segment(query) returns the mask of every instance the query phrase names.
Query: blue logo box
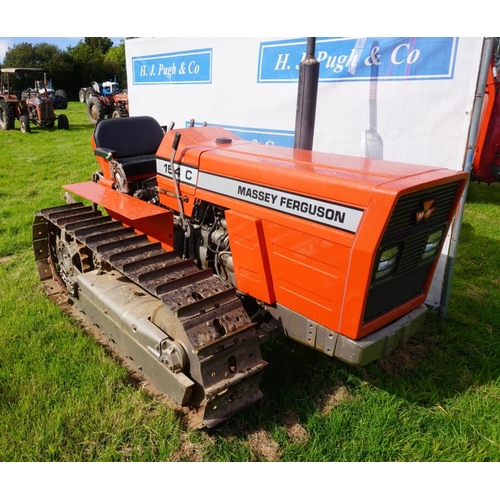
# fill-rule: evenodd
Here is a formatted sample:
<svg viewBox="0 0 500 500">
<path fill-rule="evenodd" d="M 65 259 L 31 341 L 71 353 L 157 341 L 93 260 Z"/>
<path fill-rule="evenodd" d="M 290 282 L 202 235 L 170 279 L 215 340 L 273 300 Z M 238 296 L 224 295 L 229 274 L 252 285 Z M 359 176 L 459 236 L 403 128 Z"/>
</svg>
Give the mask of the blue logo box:
<svg viewBox="0 0 500 500">
<path fill-rule="evenodd" d="M 132 57 L 133 77 L 133 81 L 134 85 L 174 84 L 208 84 L 212 83 L 212 67 L 213 53 L 212 49 L 201 49 L 189 51 L 179 52 L 165 54 L 136 57 Z"/>
<path fill-rule="evenodd" d="M 359 81 L 376 79 L 381 80 L 414 80 L 435 79 L 440 80 L 453 78 L 458 42 L 458 38 L 448 37 L 353 38 L 324 38 L 317 38 L 315 56 L 320 63 L 320 73 L 319 77 L 321 82 Z M 307 38 L 260 43 L 260 47 L 257 83 L 273 83 L 298 82 L 299 65 L 306 53 Z"/>
</svg>

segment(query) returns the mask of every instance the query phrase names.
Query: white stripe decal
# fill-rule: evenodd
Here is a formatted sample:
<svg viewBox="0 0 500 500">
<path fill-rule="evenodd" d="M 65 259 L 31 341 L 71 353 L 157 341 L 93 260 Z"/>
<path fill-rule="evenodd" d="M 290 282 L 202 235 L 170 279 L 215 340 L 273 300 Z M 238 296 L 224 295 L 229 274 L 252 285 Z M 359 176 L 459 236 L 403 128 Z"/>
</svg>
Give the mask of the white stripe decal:
<svg viewBox="0 0 500 500">
<path fill-rule="evenodd" d="M 359 225 L 363 210 L 324 201 L 266 187 L 210 174 L 205 172 L 199 172 L 198 187 L 210 191 L 255 204 L 342 230 L 355 233 Z"/>
</svg>

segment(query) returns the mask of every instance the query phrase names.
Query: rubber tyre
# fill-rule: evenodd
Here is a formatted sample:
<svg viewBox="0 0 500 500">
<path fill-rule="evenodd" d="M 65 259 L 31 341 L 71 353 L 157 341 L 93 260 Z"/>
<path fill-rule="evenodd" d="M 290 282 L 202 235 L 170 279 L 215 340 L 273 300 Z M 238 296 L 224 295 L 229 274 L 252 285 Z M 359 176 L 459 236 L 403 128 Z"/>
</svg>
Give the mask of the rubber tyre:
<svg viewBox="0 0 500 500">
<path fill-rule="evenodd" d="M 14 111 L 10 105 L 6 102 L 0 100 L 0 129 L 5 130 L 9 130 L 14 129 L 15 121 Z"/>
<path fill-rule="evenodd" d="M 91 123 L 95 124 L 99 121 L 105 118 L 105 111 L 104 104 L 96 97 L 92 96 L 87 103 L 87 115 Z"/>
<path fill-rule="evenodd" d="M 69 121 L 66 115 L 62 114 L 58 117 L 58 129 L 67 130 L 69 129 Z"/>
<path fill-rule="evenodd" d="M 20 129 L 22 133 L 31 133 L 30 124 L 28 117 L 24 115 L 23 115 L 19 117 L 20 125 Z"/>
<path fill-rule="evenodd" d="M 86 101 L 86 89 L 80 89 L 79 94 L 79 100 L 81 103 L 85 103 Z"/>
<path fill-rule="evenodd" d="M 57 109 L 67 109 L 68 105 L 68 100 L 66 92 L 63 90 L 56 90 L 55 93 L 56 98 L 55 102 L 57 102 Z"/>
</svg>

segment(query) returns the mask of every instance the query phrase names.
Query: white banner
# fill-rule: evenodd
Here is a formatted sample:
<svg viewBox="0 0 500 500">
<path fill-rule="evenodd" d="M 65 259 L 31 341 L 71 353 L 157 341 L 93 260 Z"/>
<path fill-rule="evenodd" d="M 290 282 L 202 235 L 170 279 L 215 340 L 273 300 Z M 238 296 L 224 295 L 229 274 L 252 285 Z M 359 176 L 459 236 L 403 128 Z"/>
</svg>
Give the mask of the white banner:
<svg viewBox="0 0 500 500">
<path fill-rule="evenodd" d="M 316 38 L 316 57 L 320 63 L 320 74 L 313 150 L 360 156 L 374 156 L 389 160 L 457 169 L 462 169 L 482 46 L 483 38 Z M 267 38 L 139 38 L 126 41 L 126 53 L 131 115 L 148 114 L 158 119 L 163 126 L 173 121 L 177 128 L 185 127 L 192 118 L 197 124 L 206 123 L 226 127 L 242 138 L 289 146 L 293 145 L 297 96 L 298 66 L 306 50 L 306 38 L 285 39 Z"/>
</svg>

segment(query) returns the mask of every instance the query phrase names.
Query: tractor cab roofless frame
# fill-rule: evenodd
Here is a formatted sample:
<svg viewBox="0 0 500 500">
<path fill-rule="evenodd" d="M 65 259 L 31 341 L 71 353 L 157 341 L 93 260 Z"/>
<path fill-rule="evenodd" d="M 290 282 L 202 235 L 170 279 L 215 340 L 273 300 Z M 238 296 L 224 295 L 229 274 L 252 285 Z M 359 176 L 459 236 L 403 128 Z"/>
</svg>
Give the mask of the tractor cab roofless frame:
<svg viewBox="0 0 500 500">
<path fill-rule="evenodd" d="M 41 68 L 24 68 L 18 67 L 20 68 L 14 67 L 16 68 L 2 68 L 0 71 L 1 82 L 2 92 L 5 84 L 3 75 L 5 74 L 7 75 L 6 80 L 7 92 L 11 93 L 10 92 L 10 83 L 9 74 L 22 73 L 32 72 L 35 73 L 43 73 L 45 70 Z"/>
</svg>

